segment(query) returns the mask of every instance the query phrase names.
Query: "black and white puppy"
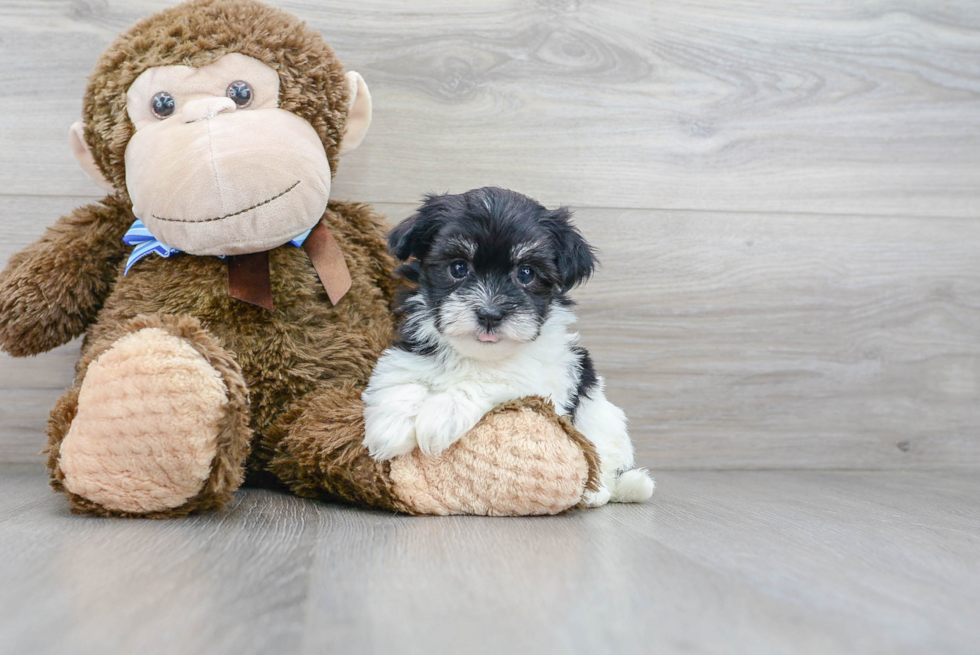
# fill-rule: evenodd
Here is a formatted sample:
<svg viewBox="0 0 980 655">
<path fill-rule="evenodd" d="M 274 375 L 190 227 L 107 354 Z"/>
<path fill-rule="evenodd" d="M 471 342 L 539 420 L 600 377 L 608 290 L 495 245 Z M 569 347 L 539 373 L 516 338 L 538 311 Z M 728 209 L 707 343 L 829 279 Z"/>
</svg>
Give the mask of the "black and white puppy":
<svg viewBox="0 0 980 655">
<path fill-rule="evenodd" d="M 593 507 L 611 501 L 636 502 L 649 498 L 655 485 L 645 470 L 634 468 L 634 453 L 623 412 L 607 400 L 588 353 L 568 329 L 575 319 L 567 292 L 592 274 L 596 263 L 592 249 L 571 222 L 569 209 L 548 210 L 523 194 L 490 186 L 457 195 L 430 195 L 416 213 L 389 233 L 389 248 L 400 261 L 411 260 L 398 270 L 417 286 L 401 302 L 400 342 L 382 354 L 364 394 L 366 433 L 364 443 L 375 460 L 384 460 L 419 449 L 427 455 L 438 455 L 468 432 L 497 404 L 532 394 L 550 399 L 560 414 L 571 415 L 575 426 L 595 444 L 601 460 L 601 488 L 585 500 Z"/>
</svg>

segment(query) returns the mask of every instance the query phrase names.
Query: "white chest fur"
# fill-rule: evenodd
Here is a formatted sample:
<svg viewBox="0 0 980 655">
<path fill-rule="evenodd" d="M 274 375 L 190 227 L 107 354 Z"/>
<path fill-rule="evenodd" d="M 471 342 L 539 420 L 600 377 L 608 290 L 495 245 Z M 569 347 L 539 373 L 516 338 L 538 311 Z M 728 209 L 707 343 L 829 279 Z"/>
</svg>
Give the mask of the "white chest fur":
<svg viewBox="0 0 980 655">
<path fill-rule="evenodd" d="M 372 377 L 371 388 L 414 383 L 423 386 L 432 394 L 468 389 L 484 398 L 491 406 L 524 396 L 537 395 L 551 400 L 559 413 L 563 413 L 577 387 L 579 360 L 572 347 L 578 344 L 578 334 L 568 332 L 568 326 L 574 322 L 574 314 L 563 308 L 556 308 L 549 320 L 545 322 L 537 339 L 514 350 L 505 357 L 494 357 L 495 343 L 480 347 L 487 349 L 487 359 L 481 359 L 462 356 L 446 342 L 433 355 L 423 355 L 392 349 L 386 352 L 379 361 Z"/>
<path fill-rule="evenodd" d="M 426 455 L 438 455 L 458 440 L 497 404 L 534 394 L 551 400 L 559 414 L 564 414 L 578 388 L 580 360 L 575 348 L 579 335 L 567 331 L 575 316 L 567 309 L 557 307 L 535 341 L 503 350 L 491 344 L 476 357 L 463 356 L 447 341 L 440 337 L 431 324 L 419 326 L 430 333 L 438 347 L 430 356 L 391 348 L 382 355 L 363 396 L 365 404 L 365 445 L 373 457 L 382 460 L 409 453 L 417 447 Z M 595 506 L 612 500 L 627 502 L 649 498 L 654 484 L 645 471 L 634 468 L 633 450 L 622 411 L 606 399 L 601 379 L 580 401 L 574 424 L 594 444 L 600 457 L 601 489 L 585 494 L 586 503 Z"/>
</svg>

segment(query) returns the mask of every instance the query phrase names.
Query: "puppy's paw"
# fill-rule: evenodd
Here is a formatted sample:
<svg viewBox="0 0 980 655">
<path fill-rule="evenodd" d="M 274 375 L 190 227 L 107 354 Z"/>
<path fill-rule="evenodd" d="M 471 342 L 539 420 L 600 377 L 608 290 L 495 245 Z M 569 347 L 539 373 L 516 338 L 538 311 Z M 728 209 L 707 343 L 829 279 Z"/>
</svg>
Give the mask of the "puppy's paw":
<svg viewBox="0 0 980 655">
<path fill-rule="evenodd" d="M 431 397 L 423 403 L 415 420 L 415 433 L 419 448 L 425 455 L 438 456 L 457 441 L 479 422 L 484 412 L 467 398 L 451 393 L 442 393 Z"/>
<path fill-rule="evenodd" d="M 586 491 L 583 495 L 583 502 L 586 507 L 593 508 L 602 506 L 610 502 L 611 494 L 608 488 L 604 486 L 602 486 L 596 491 Z"/>
<path fill-rule="evenodd" d="M 651 497 L 655 489 L 655 483 L 646 469 L 635 468 L 623 472 L 616 481 L 611 500 L 615 502 L 626 503 L 636 503 L 645 501 Z"/>
<path fill-rule="evenodd" d="M 411 453 L 417 445 L 415 430 L 414 417 L 409 415 L 387 411 L 377 408 L 365 408 L 365 436 L 363 444 L 368 450 L 371 457 L 378 461 L 383 461 Z"/>
</svg>

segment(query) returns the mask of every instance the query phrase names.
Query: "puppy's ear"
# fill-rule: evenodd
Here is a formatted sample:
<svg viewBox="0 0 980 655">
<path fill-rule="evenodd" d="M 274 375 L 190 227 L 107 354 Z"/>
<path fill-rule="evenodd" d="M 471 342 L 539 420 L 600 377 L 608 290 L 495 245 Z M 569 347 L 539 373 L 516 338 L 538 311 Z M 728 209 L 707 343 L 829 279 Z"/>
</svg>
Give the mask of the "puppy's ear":
<svg viewBox="0 0 980 655">
<path fill-rule="evenodd" d="M 553 238 L 556 255 L 556 265 L 561 276 L 562 292 L 566 292 L 589 278 L 593 273 L 598 263 L 594 249 L 586 241 L 580 232 L 571 222 L 572 213 L 567 207 L 561 207 L 547 213 L 546 222 Z"/>
<path fill-rule="evenodd" d="M 427 254 L 438 231 L 444 217 L 457 196 L 429 194 L 425 197 L 425 201 L 415 214 L 403 221 L 388 233 L 388 241 L 389 251 L 398 259 L 404 261 L 413 256 L 421 258 Z"/>
<path fill-rule="evenodd" d="M 389 252 L 402 262 L 410 258 L 413 253 L 416 237 L 415 232 L 417 225 L 422 218 L 420 214 L 417 213 L 404 220 L 391 230 L 387 236 Z"/>
</svg>

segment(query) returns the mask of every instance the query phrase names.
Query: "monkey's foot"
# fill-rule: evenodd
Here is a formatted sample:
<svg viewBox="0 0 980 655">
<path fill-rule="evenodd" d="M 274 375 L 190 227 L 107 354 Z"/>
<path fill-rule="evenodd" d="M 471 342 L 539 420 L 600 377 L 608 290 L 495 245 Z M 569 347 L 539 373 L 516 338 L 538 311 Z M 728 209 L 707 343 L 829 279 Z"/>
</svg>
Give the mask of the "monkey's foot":
<svg viewBox="0 0 980 655">
<path fill-rule="evenodd" d="M 75 412 L 59 446 L 54 485 L 67 491 L 75 512 L 111 515 L 164 517 L 185 514 L 195 510 L 222 506 L 239 483 L 249 434 L 243 420 L 244 402 L 243 384 L 239 394 L 230 394 L 226 376 L 212 364 L 211 344 L 180 336 L 180 326 L 146 327 L 120 338 L 90 363 L 78 392 L 67 395 L 54 412 Z M 57 429 L 58 417 L 52 416 L 52 428 Z"/>
<path fill-rule="evenodd" d="M 540 398 L 524 398 L 496 407 L 461 439 L 436 458 L 417 451 L 382 462 L 373 459 L 364 445 L 362 389 L 352 384 L 342 384 L 311 396 L 282 417 L 279 425 L 265 435 L 256 457 L 268 461 L 268 470 L 300 496 L 339 498 L 353 503 L 413 514 L 464 514 L 510 516 L 555 514 L 579 505 L 585 491 L 598 489 L 599 459 L 594 446 L 564 417 L 559 417 L 550 403 Z"/>
<path fill-rule="evenodd" d="M 460 440 L 438 457 L 428 457 L 419 451 L 391 460 L 390 475 L 394 493 L 412 512 L 423 514 L 465 514 L 509 516 L 556 514 L 579 504 L 588 488 L 594 487 L 598 461 L 591 444 L 572 427 L 570 422 L 560 420 L 547 402 L 536 398 L 527 398 L 498 407 Z"/>
</svg>

